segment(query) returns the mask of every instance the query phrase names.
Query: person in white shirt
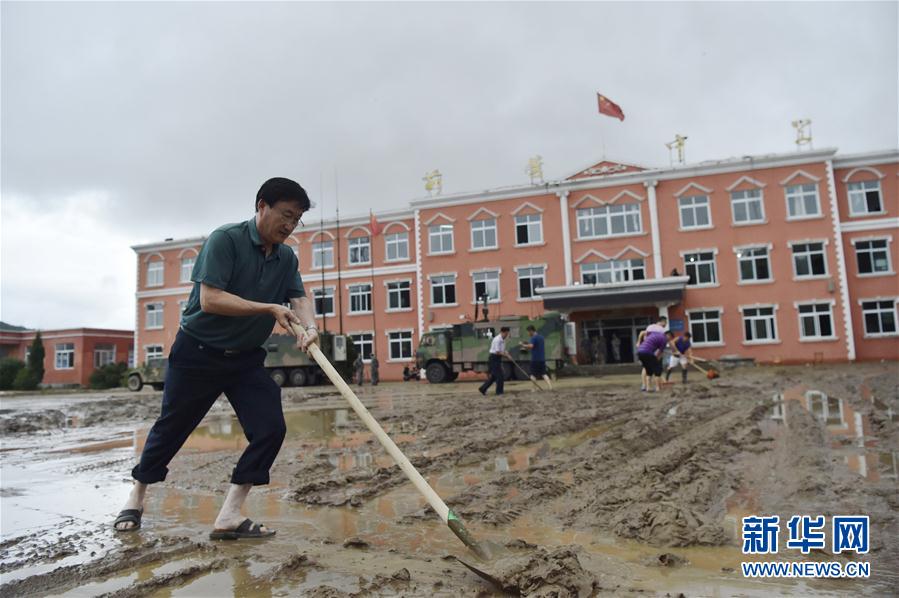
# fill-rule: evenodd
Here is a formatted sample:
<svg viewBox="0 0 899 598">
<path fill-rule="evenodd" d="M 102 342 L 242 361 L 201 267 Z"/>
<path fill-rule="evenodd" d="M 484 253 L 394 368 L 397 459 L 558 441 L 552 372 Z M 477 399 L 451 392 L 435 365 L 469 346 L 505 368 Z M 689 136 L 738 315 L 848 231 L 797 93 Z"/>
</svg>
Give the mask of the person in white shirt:
<svg viewBox="0 0 899 598">
<path fill-rule="evenodd" d="M 487 391 L 494 382 L 496 383 L 496 395 L 500 395 L 504 394 L 504 375 L 502 367 L 502 357 L 512 359 L 505 347 L 505 340 L 508 336 L 510 331 L 509 327 L 501 327 L 500 334 L 495 336 L 491 342 L 489 360 L 488 358 L 489 378 L 478 388 L 482 395 L 486 395 Z"/>
</svg>

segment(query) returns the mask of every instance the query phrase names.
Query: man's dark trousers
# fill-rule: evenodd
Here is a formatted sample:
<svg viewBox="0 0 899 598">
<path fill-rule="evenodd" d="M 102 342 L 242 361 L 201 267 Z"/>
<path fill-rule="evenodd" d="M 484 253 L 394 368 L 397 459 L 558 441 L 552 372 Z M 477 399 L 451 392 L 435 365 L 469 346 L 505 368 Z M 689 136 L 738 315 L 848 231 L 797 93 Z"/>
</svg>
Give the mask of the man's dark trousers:
<svg viewBox="0 0 899 598">
<path fill-rule="evenodd" d="M 500 395 L 504 393 L 504 373 L 502 367 L 502 357 L 497 354 L 490 354 L 488 361 L 488 366 L 489 376 L 485 383 L 480 386 L 480 392 L 485 393 L 495 381 L 496 384 L 496 394 Z"/>
<path fill-rule="evenodd" d="M 139 463 L 131 472 L 136 481 L 148 484 L 164 480 L 168 471 L 166 467 L 220 395 L 225 394 L 235 411 L 249 443 L 232 473 L 230 483 L 260 485 L 269 483 L 269 471 L 279 451 L 286 433 L 286 427 L 281 406 L 280 389 L 263 367 L 266 351 L 260 347 L 235 354 L 211 348 L 180 330 L 170 351 L 161 414 L 149 432 Z"/>
</svg>

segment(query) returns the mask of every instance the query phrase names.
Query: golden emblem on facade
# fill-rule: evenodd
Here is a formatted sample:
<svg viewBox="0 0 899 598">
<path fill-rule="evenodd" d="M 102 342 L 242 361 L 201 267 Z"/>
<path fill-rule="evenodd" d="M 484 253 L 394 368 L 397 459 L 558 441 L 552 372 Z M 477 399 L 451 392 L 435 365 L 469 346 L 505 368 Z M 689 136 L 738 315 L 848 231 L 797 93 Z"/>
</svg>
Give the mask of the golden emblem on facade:
<svg viewBox="0 0 899 598">
<path fill-rule="evenodd" d="M 795 142 L 798 150 L 801 150 L 804 145 L 808 145 L 810 150 L 812 146 L 811 121 L 810 119 L 800 119 L 792 121 L 792 125 L 796 130 L 796 138 Z"/>
<path fill-rule="evenodd" d="M 687 136 L 683 136 L 676 133 L 674 141 L 666 143 L 665 145 L 669 150 L 669 157 L 672 164 L 675 164 L 674 155 L 678 156 L 676 162 L 679 164 L 685 164 L 685 141 L 687 140 Z"/>
<path fill-rule="evenodd" d="M 430 195 L 436 195 L 442 193 L 442 175 L 436 168 L 434 170 L 426 174 L 422 179 L 425 183 L 425 188 Z"/>
<path fill-rule="evenodd" d="M 528 160 L 526 171 L 530 179 L 531 184 L 541 184 L 544 182 L 543 173 L 543 165 L 542 156 L 536 155 Z"/>
</svg>

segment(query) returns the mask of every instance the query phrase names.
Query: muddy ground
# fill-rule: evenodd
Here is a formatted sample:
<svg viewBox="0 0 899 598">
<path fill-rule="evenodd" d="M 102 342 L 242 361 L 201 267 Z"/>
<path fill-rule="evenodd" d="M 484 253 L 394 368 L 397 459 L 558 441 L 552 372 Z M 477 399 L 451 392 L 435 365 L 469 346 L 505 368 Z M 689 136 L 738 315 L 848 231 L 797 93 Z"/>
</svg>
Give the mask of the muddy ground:
<svg viewBox="0 0 899 598">
<path fill-rule="evenodd" d="M 565 379 L 556 393 L 534 393 L 526 383 L 512 383 L 505 397 L 480 396 L 471 382 L 436 386 L 411 383 L 364 387 L 359 396 L 420 471 L 476 536 L 507 547 L 496 561 L 482 566 L 502 582 L 493 587 L 453 559 L 474 560 L 440 522 L 332 388 L 284 389 L 288 437 L 272 473 L 273 484 L 251 492 L 246 514 L 278 530 L 275 538 L 254 542 L 214 543 L 207 539 L 234 463 L 246 440 L 222 398 L 170 467 L 169 479 L 151 489 L 142 530 L 132 534 L 114 534 L 109 525 L 129 489 L 128 475 L 159 406 L 160 393 L 0 397 L 0 508 L 0 591 L 1 595 L 180 596 L 388 596 L 521 594 L 538 596 L 647 595 L 899 594 L 899 396 L 896 364 L 853 366 L 786 367 L 727 370 L 721 379 L 669 385 L 659 394 L 640 393 L 632 376 Z M 870 515 L 872 553 L 863 557 L 782 550 L 776 560 L 865 561 L 872 565 L 869 580 L 744 580 L 740 567 L 740 517 L 765 514 L 787 519 L 794 514 Z"/>
</svg>

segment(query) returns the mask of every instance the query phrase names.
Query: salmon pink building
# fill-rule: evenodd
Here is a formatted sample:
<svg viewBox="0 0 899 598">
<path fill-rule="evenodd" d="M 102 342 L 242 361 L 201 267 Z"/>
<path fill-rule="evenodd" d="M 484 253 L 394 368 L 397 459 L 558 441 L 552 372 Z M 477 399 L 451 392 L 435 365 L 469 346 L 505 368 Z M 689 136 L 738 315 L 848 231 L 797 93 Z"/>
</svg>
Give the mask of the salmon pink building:
<svg viewBox="0 0 899 598">
<path fill-rule="evenodd" d="M 44 362 L 44 375 L 41 386 L 48 387 L 88 386 L 91 373 L 107 364 L 116 363 L 131 364 L 134 358 L 133 351 L 134 332 L 129 330 L 86 328 L 73 328 L 69 329 L 42 330 L 41 335 L 45 353 Z M 27 361 L 31 345 L 36 335 L 36 330 L 2 328 L 0 332 L 0 356 Z"/>
<path fill-rule="evenodd" d="M 793 153 L 753 156 L 654 169 L 604 160 L 579 170 L 562 180 L 411 200 L 406 210 L 375 212 L 375 231 L 368 215 L 299 228 L 288 242 L 299 257 L 300 270 L 323 329 L 349 335 L 366 358 L 377 351 L 384 379 L 399 379 L 403 366 L 412 364 L 419 337 L 425 332 L 470 320 L 485 303 L 490 317 L 561 312 L 576 326 L 579 362 L 601 355 L 607 363 L 633 363 L 637 335 L 653 318 L 667 314 L 673 331 L 691 331 L 697 355 L 712 358 L 733 355 L 767 364 L 899 359 L 897 248 L 893 238 L 899 229 L 899 150 L 840 156 L 834 148 Z M 138 279 L 135 346 L 141 360 L 166 354 L 177 330 L 179 317 L 191 289 L 190 273 L 205 236 L 136 246 Z"/>
</svg>

